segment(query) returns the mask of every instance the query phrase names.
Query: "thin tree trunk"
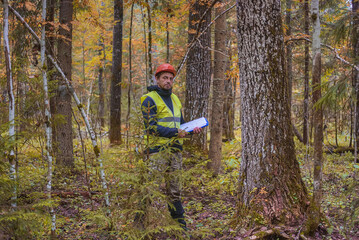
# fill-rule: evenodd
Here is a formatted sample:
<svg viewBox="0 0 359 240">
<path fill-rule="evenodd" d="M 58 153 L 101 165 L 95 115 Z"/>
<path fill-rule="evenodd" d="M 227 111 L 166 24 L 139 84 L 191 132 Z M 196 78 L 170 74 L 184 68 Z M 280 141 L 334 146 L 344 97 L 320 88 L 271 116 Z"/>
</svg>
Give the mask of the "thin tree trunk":
<svg viewBox="0 0 359 240">
<path fill-rule="evenodd" d="M 222 128 L 223 118 L 223 111 L 224 103 L 223 105 L 224 86 L 227 58 L 228 58 L 226 49 L 227 29 L 226 19 L 226 15 L 223 15 L 217 19 L 215 26 L 215 36 L 214 69 L 213 90 L 212 111 L 211 115 L 209 155 L 210 162 L 209 162 L 208 166 L 213 172 L 216 177 L 221 171 L 222 149 L 222 134 L 223 126 Z M 225 1 L 221 1 L 216 9 L 216 16 L 220 15 L 225 9 Z"/>
<path fill-rule="evenodd" d="M 85 32 L 83 36 L 82 43 L 82 73 L 83 81 L 82 94 L 82 98 L 80 98 L 82 102 L 84 102 L 86 98 L 86 94 L 85 93 L 87 88 L 85 87 L 87 86 L 86 81 L 86 77 L 85 60 L 85 39 L 84 39 L 86 32 Z M 87 97 L 90 98 L 91 96 L 91 92 L 90 95 Z"/>
<path fill-rule="evenodd" d="M 107 188 L 107 184 L 103 167 L 103 163 L 100 157 L 100 150 L 98 146 L 96 137 L 95 133 L 92 128 L 88 117 L 85 112 L 84 108 L 79 99 L 71 83 L 62 70 L 58 64 L 50 54 L 46 54 L 48 58 L 59 73 L 61 77 L 65 82 L 68 89 L 74 99 L 80 113 L 84 121 L 92 142 L 93 148 L 95 155 L 100 167 L 100 175 L 102 182 L 102 186 L 105 192 L 105 202 L 107 207 L 111 206 L 110 205 L 109 198 L 109 193 Z M 15 15 L 25 26 L 30 32 L 38 43 L 40 44 L 41 40 L 40 39 L 29 25 L 25 21 L 18 12 L 9 6 L 9 8 Z"/>
<path fill-rule="evenodd" d="M 169 12 L 171 11 L 169 7 L 169 3 L 167 3 L 166 20 L 166 62 L 169 63 L 170 61 L 170 42 L 169 37 L 170 33 L 169 32 Z"/>
<path fill-rule="evenodd" d="M 288 81 L 286 81 L 285 52 L 281 14 L 281 0 L 257 1 L 238 0 L 237 4 L 239 65 L 241 101 L 242 147 L 242 159 L 240 168 L 239 185 L 240 206 L 254 212 L 255 216 L 260 215 L 267 225 L 276 224 L 297 224 L 303 220 L 306 211 L 307 193 L 306 188 L 301 178 L 299 164 L 296 159 L 289 104 Z M 239 210 L 238 214 L 246 214 Z M 242 220 L 240 215 L 238 221 Z"/>
<path fill-rule="evenodd" d="M 122 37 L 123 23 L 123 0 L 114 0 L 114 23 L 115 23 L 113 31 L 113 49 L 112 72 L 111 90 L 110 113 L 110 131 L 109 133 L 110 143 L 118 145 L 122 143 L 121 128 L 121 87 L 122 65 Z"/>
<path fill-rule="evenodd" d="M 322 182 L 323 149 L 323 111 L 321 106 L 318 106 L 313 109 L 314 140 L 314 165 L 313 188 L 313 194 L 308 219 L 305 228 L 306 233 L 313 235 L 320 223 L 321 217 Z M 313 40 L 312 44 L 313 60 L 312 71 L 313 97 L 313 105 L 318 102 L 321 97 L 321 44 L 320 33 L 321 29 L 319 15 L 320 17 L 319 4 L 319 0 L 313 0 L 311 7 L 311 18 L 313 21 Z"/>
<path fill-rule="evenodd" d="M 235 82 L 235 78 L 231 78 L 231 74 L 227 74 L 226 76 L 225 83 L 224 95 L 223 126 L 223 136 L 225 137 L 226 141 L 229 141 L 235 138 L 234 132 L 235 110 L 234 102 L 235 102 L 234 92 L 235 86 L 234 87 Z M 230 73 L 231 69 L 232 56 L 231 41 L 228 41 L 227 44 L 228 51 L 227 66 L 227 73 Z M 230 35 L 228 31 L 228 39 Z"/>
<path fill-rule="evenodd" d="M 98 81 L 99 93 L 99 101 L 98 112 L 100 124 L 100 127 L 101 129 L 105 127 L 105 95 L 104 76 L 104 65 L 105 63 L 104 58 L 102 58 L 99 65 Z M 99 44 L 101 48 L 101 50 L 99 50 L 99 56 L 102 56 L 102 50 L 104 53 L 104 57 L 105 55 L 105 49 L 103 39 L 101 38 L 99 42 Z"/>
<path fill-rule="evenodd" d="M 148 86 L 152 85 L 154 84 L 153 79 L 155 78 L 153 78 L 152 59 L 152 21 L 151 8 L 150 4 L 148 0 L 146 0 L 147 6 L 148 24 L 148 74 L 149 72 Z"/>
<path fill-rule="evenodd" d="M 47 40 L 45 44 L 46 44 L 46 51 L 50 53 L 51 55 L 55 56 L 54 52 L 55 40 L 55 36 L 54 38 L 55 32 L 54 22 L 55 8 L 55 1 L 57 0 L 47 0 L 46 23 L 46 27 L 45 25 L 47 37 L 46 38 Z M 49 89 L 50 93 L 50 107 L 51 113 L 52 119 L 56 113 L 56 89 Z M 52 73 L 47 75 L 50 85 L 52 84 L 53 86 L 57 85 L 55 83 L 56 79 L 55 78 L 55 74 L 53 74 L 54 67 L 51 61 L 47 59 L 47 73 Z M 56 139 L 56 129 L 54 125 L 53 125 L 52 126 L 52 144 L 53 152 L 57 148 Z M 54 157 L 56 157 L 55 154 Z"/>
<path fill-rule="evenodd" d="M 89 95 L 87 99 L 87 103 L 86 112 L 87 116 L 90 116 L 91 102 L 92 93 L 93 93 L 94 80 L 92 81 L 91 82 L 89 91 Z"/>
<path fill-rule="evenodd" d="M 133 18 L 134 2 L 131 7 L 130 25 L 129 42 L 129 54 L 128 58 L 129 68 L 129 73 L 128 77 L 129 81 L 127 97 L 128 99 L 127 113 L 126 118 L 126 131 L 127 133 L 126 146 L 129 146 L 129 142 L 130 122 L 129 120 L 130 116 L 131 104 L 131 100 L 132 80 L 132 32 L 133 22 Z"/>
<path fill-rule="evenodd" d="M 355 90 L 353 91 L 355 92 L 354 101 L 355 108 L 354 115 L 354 138 L 355 144 L 354 142 L 355 150 L 355 163 L 359 163 L 357 156 L 359 140 L 359 72 L 358 70 L 353 68 L 352 73 L 352 82 Z M 353 15 L 352 26 L 352 45 L 353 57 L 354 65 L 355 65 L 359 67 L 359 32 L 359 1 L 357 0 L 352 0 L 352 11 Z"/>
<path fill-rule="evenodd" d="M 45 114 L 45 121 L 46 143 L 46 153 L 48 165 L 47 182 L 46 189 L 47 197 L 51 202 L 52 196 L 51 198 L 52 188 L 53 161 L 52 138 L 52 131 L 51 118 L 50 101 L 49 96 L 47 75 L 46 60 L 46 32 L 45 34 L 46 26 L 46 22 L 47 0 L 42 0 L 42 21 L 43 23 L 41 35 L 41 65 L 43 81 L 44 96 Z M 50 207 L 51 223 L 51 238 L 56 238 L 56 215 L 53 207 Z"/>
<path fill-rule="evenodd" d="M 151 77 L 149 77 L 148 66 L 148 56 L 147 47 L 147 43 L 146 28 L 145 15 L 141 6 L 142 19 L 143 25 L 143 37 L 145 48 L 144 50 L 145 54 L 145 68 L 146 76 L 145 81 L 146 89 L 149 86 L 150 82 L 148 79 Z"/>
<path fill-rule="evenodd" d="M 305 59 L 304 80 L 304 92 L 303 113 L 303 143 L 307 145 L 309 141 L 309 130 L 308 132 L 309 122 L 309 42 L 305 40 Z M 304 17 L 305 21 L 304 26 L 304 30 L 305 34 L 309 35 L 309 0 L 304 0 Z"/>
<path fill-rule="evenodd" d="M 74 165 L 73 152 L 73 143 L 72 120 L 72 106 L 71 93 L 69 93 L 65 83 L 62 79 L 58 84 L 56 99 L 56 115 L 64 117 L 61 123 L 56 124 L 55 138 L 58 144 L 55 150 L 57 164 L 68 167 L 69 169 L 73 169 Z M 60 0 L 60 11 L 59 18 L 60 22 L 59 33 L 60 37 L 58 39 L 58 49 L 57 58 L 61 67 L 67 77 L 71 82 L 72 74 L 72 30 L 73 8 L 73 0 Z"/>
<path fill-rule="evenodd" d="M 10 179 L 13 186 L 11 200 L 11 207 L 15 209 L 17 206 L 17 195 L 16 162 L 16 158 L 14 149 L 15 147 L 15 101 L 13 85 L 12 68 L 11 63 L 9 37 L 8 38 L 9 32 L 9 4 L 7 0 L 3 0 L 3 23 L 4 45 L 4 51 L 6 68 L 7 84 L 8 93 L 9 99 L 9 137 L 10 147 L 9 151 L 8 158 L 10 165 Z"/>
<path fill-rule="evenodd" d="M 186 68 L 186 97 L 184 114 L 187 120 L 191 120 L 202 117 L 208 117 L 208 103 L 211 78 L 211 53 L 209 49 L 211 45 L 211 38 L 210 31 L 207 29 L 193 46 L 191 50 L 188 54 L 188 58 Z M 206 27 L 210 23 L 211 17 L 211 12 L 207 11 L 209 7 L 209 1 L 204 1 L 196 0 L 190 7 L 188 34 L 188 43 L 191 43 Z M 202 150 L 207 150 L 207 132 L 205 128 L 201 134 L 193 135 L 191 141 L 191 145 L 195 146 Z M 198 21 L 202 19 L 202 23 Z"/>
</svg>

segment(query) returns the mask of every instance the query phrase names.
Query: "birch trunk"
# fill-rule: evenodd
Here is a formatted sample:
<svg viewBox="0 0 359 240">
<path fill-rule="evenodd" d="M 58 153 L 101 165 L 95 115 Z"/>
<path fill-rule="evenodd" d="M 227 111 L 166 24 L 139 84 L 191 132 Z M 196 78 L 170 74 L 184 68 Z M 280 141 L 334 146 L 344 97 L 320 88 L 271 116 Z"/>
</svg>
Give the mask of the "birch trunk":
<svg viewBox="0 0 359 240">
<path fill-rule="evenodd" d="M 221 171 L 222 149 L 223 112 L 224 100 L 224 86 L 227 58 L 228 58 L 226 49 L 227 29 L 226 19 L 226 15 L 221 15 L 217 20 L 215 24 L 215 41 L 214 64 L 213 94 L 211 117 L 210 132 L 209 157 L 210 161 L 208 166 L 213 172 L 216 177 Z M 220 1 L 216 9 L 216 16 L 219 16 L 225 9 L 225 1 Z"/>
<path fill-rule="evenodd" d="M 323 142 L 323 111 L 321 106 L 313 107 L 314 142 L 314 165 L 313 188 L 313 197 L 312 197 L 310 209 L 305 231 L 307 233 L 313 235 L 320 223 L 321 217 L 322 182 L 323 148 L 322 150 Z M 312 73 L 313 105 L 318 102 L 321 97 L 321 45 L 320 32 L 321 30 L 320 21 L 319 0 L 313 0 L 311 6 L 311 18 L 313 22 L 313 31 L 312 54 L 313 58 Z"/>
<path fill-rule="evenodd" d="M 122 66 L 122 45 L 123 13 L 123 0 L 114 0 L 114 18 L 113 41 L 113 48 L 112 71 L 111 91 L 110 104 L 110 123 L 109 138 L 111 144 L 122 144 L 121 127 L 121 88 Z"/>
<path fill-rule="evenodd" d="M 85 112 L 84 108 L 79 99 L 71 83 L 67 78 L 65 74 L 62 70 L 58 64 L 50 54 L 46 55 L 53 65 L 60 74 L 61 77 L 64 81 L 69 91 L 74 99 L 80 113 L 86 125 L 87 130 L 90 136 L 92 143 L 94 152 L 97 160 L 100 166 L 100 175 L 102 182 L 102 186 L 105 192 L 105 200 L 106 206 L 110 206 L 109 197 L 109 193 L 107 188 L 107 184 L 103 167 L 103 163 L 100 157 L 100 150 L 98 146 L 96 136 L 94 132 L 88 117 Z M 42 42 L 40 39 L 29 25 L 25 21 L 19 13 L 11 7 L 9 5 L 9 8 L 14 14 L 25 26 L 30 32 L 38 43 Z"/>
<path fill-rule="evenodd" d="M 290 113 L 288 87 L 285 71 L 285 57 L 280 0 L 270 0 L 265 2 L 258 0 L 237 0 L 238 21 L 239 65 L 240 80 L 242 139 L 242 160 L 240 170 L 239 185 L 240 205 L 255 212 L 263 217 L 267 224 L 284 224 L 288 225 L 295 224 L 303 220 L 307 205 L 307 193 L 306 188 L 301 178 L 299 165 L 296 159 Z"/>
<path fill-rule="evenodd" d="M 211 76 L 211 54 L 209 48 L 211 45 L 211 37 L 209 29 L 207 29 L 194 44 L 189 53 L 186 68 L 186 97 L 184 115 L 188 121 L 198 118 L 208 116 L 208 105 Z M 206 11 L 209 7 L 209 2 L 196 0 L 190 7 L 188 34 L 188 43 L 191 44 L 193 39 L 204 30 L 211 20 L 211 16 L 210 11 Z M 204 129 L 201 134 L 193 135 L 191 141 L 191 145 L 195 146 L 202 150 L 207 150 L 207 144 L 206 129 Z M 198 22 L 204 14 L 206 13 L 201 22 Z"/>
<path fill-rule="evenodd" d="M 48 89 L 47 70 L 45 61 L 46 61 L 46 31 L 46 20 L 47 0 L 42 0 L 42 20 L 43 24 L 41 34 L 41 41 L 40 45 L 41 53 L 41 65 L 43 81 L 44 96 L 45 114 L 45 121 L 46 143 L 46 153 L 48 165 L 47 182 L 46 189 L 47 197 L 51 202 L 52 182 L 53 162 L 52 139 L 51 111 L 50 110 L 50 102 Z M 50 207 L 51 225 L 51 236 L 55 238 L 56 232 L 56 216 L 53 207 Z"/>
<path fill-rule="evenodd" d="M 9 4 L 7 0 L 3 0 L 3 21 L 4 47 L 4 51 L 6 68 L 7 84 L 9 100 L 9 137 L 10 147 L 9 151 L 8 158 L 10 165 L 10 179 L 13 185 L 13 190 L 11 198 L 11 207 L 16 209 L 17 205 L 17 190 L 16 167 L 15 144 L 15 101 L 13 85 L 12 68 L 11 63 L 9 37 Z"/>
</svg>

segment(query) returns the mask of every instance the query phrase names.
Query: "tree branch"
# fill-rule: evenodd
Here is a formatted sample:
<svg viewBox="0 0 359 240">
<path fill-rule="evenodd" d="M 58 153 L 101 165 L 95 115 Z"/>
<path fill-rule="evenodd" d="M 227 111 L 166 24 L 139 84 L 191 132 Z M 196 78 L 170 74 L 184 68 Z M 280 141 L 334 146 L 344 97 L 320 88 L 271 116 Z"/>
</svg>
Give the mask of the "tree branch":
<svg viewBox="0 0 359 240">
<path fill-rule="evenodd" d="M 355 65 L 356 64 L 351 63 L 340 56 L 338 52 L 337 53 L 337 49 L 329 45 L 322 43 L 321 42 L 321 46 L 325 47 L 332 51 L 335 55 L 335 57 L 343 63 L 349 66 L 350 66 L 356 70 L 359 71 L 359 66 Z M 286 45 L 288 42 L 294 41 L 298 41 L 302 40 L 310 42 L 312 42 L 313 41 L 308 38 L 300 36 L 301 37 L 295 37 L 286 39 L 285 41 Z"/>
</svg>

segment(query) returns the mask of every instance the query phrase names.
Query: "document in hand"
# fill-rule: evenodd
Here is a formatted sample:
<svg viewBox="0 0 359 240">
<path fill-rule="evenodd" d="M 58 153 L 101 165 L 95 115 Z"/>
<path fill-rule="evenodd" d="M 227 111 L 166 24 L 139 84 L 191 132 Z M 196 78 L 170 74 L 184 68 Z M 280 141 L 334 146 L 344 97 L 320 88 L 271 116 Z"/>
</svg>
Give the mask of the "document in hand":
<svg viewBox="0 0 359 240">
<path fill-rule="evenodd" d="M 204 117 L 202 117 L 186 123 L 180 125 L 180 129 L 185 130 L 187 132 L 192 132 L 195 127 L 203 128 L 204 127 L 208 126 L 208 122 L 206 118 Z"/>
</svg>

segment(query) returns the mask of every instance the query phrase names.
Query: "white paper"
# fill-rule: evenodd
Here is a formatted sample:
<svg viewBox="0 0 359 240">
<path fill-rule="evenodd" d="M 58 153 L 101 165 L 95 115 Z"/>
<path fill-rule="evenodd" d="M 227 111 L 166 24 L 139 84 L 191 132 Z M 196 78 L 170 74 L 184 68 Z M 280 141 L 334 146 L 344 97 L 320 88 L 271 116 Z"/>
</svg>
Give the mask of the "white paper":
<svg viewBox="0 0 359 240">
<path fill-rule="evenodd" d="M 186 123 L 180 125 L 180 129 L 184 130 L 188 132 L 191 132 L 196 127 L 202 128 L 208 125 L 208 122 L 206 118 L 202 117 Z"/>
</svg>

